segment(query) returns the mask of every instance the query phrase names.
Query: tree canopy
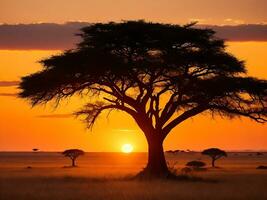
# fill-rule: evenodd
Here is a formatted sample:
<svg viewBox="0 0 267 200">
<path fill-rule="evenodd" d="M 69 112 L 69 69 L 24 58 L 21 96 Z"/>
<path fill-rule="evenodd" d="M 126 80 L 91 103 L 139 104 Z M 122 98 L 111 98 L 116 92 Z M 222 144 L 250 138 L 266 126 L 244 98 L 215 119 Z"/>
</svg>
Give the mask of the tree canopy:
<svg viewBox="0 0 267 200">
<path fill-rule="evenodd" d="M 74 159 L 80 156 L 80 155 L 84 155 L 84 151 L 83 150 L 75 149 L 70 149 L 66 150 L 63 152 L 62 153 L 64 156 L 69 157 L 73 159 Z"/>
<path fill-rule="evenodd" d="M 227 157 L 227 153 L 224 151 L 220 149 L 216 148 L 210 148 L 205 150 L 201 153 L 204 155 L 210 156 L 212 160 L 212 167 L 215 167 L 215 161 L 221 158 L 222 157 Z"/>
<path fill-rule="evenodd" d="M 84 151 L 79 149 L 67 149 L 69 150 L 65 150 L 65 151 L 61 153 L 66 157 L 69 157 L 72 161 L 72 166 L 74 167 L 76 166 L 75 161 L 79 156 L 84 155 Z"/>
<path fill-rule="evenodd" d="M 149 143 L 153 138 L 161 143 L 172 129 L 185 120 L 203 112 L 227 117 L 244 116 L 261 123 L 266 122 L 267 112 L 267 81 L 247 76 L 244 63 L 225 51 L 225 45 L 223 40 L 216 38 L 214 31 L 209 29 L 198 29 L 192 24 L 182 26 L 169 24 L 151 23 L 140 21 L 127 21 L 119 23 L 96 23 L 82 29 L 78 35 L 83 39 L 76 48 L 40 61 L 43 66 L 42 70 L 22 78 L 20 97 L 29 99 L 33 105 L 44 103 L 55 99 L 58 104 L 63 99 L 77 94 L 88 99 L 88 103 L 77 113 L 84 116 L 88 127 L 92 126 L 102 111 L 116 109 L 127 113 L 132 116 L 144 133 Z"/>
<path fill-rule="evenodd" d="M 227 156 L 227 153 L 224 151 L 218 148 L 208 148 L 210 149 L 205 149 L 202 153 L 203 155 L 207 155 L 212 157 L 223 156 Z"/>
</svg>

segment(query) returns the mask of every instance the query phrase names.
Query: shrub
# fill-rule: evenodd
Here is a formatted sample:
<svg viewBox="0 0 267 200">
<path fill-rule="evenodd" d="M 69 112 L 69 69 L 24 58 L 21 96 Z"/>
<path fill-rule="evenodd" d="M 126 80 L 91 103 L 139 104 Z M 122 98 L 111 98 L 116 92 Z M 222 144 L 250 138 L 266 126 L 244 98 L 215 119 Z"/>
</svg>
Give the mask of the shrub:
<svg viewBox="0 0 267 200">
<path fill-rule="evenodd" d="M 201 161 L 191 161 L 187 163 L 186 166 L 189 167 L 190 167 L 195 170 L 199 170 L 200 169 L 206 165 L 207 164 Z"/>
</svg>

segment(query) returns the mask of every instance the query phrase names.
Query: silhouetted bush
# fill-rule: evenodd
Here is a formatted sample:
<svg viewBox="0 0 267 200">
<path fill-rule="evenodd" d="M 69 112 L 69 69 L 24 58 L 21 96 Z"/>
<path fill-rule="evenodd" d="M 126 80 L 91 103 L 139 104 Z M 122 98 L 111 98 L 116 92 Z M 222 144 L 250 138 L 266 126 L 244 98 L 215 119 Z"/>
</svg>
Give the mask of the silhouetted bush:
<svg viewBox="0 0 267 200">
<path fill-rule="evenodd" d="M 174 153 L 174 151 L 172 150 L 167 150 L 166 153 Z"/>
<path fill-rule="evenodd" d="M 255 169 L 262 169 L 267 170 L 267 166 L 259 166 Z"/>
<path fill-rule="evenodd" d="M 177 163 L 175 162 L 176 163 L 171 163 L 167 162 L 166 164 L 167 164 L 168 169 L 172 175 L 173 173 L 175 176 L 178 172 L 177 173 L 177 168 L 175 167 Z"/>
<path fill-rule="evenodd" d="M 194 170 L 199 170 L 204 169 L 201 167 L 203 167 L 207 164 L 201 161 L 191 161 L 187 163 L 186 166 L 189 167 L 190 167 Z"/>
<path fill-rule="evenodd" d="M 38 152 L 40 150 L 37 148 L 33 148 L 32 151 L 34 152 Z"/>
<path fill-rule="evenodd" d="M 188 174 L 192 172 L 192 169 L 189 167 L 185 167 L 181 169 L 181 173 L 184 174 Z"/>
</svg>

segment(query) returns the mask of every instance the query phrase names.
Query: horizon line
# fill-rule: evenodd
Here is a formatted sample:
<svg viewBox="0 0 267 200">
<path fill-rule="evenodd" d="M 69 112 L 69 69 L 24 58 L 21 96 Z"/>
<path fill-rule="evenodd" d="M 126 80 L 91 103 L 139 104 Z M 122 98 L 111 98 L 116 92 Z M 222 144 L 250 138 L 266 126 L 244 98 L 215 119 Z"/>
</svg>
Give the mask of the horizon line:
<svg viewBox="0 0 267 200">
<path fill-rule="evenodd" d="M 20 151 L 12 150 L 0 150 L 0 153 L 60 153 L 64 151 L 65 150 L 59 151 L 54 150 L 48 151 L 36 151 L 38 152 L 23 150 L 18 150 Z M 260 152 L 267 153 L 267 149 L 242 149 L 238 150 L 224 150 L 227 152 L 234 153 L 238 153 Z M 83 151 L 86 153 L 124 153 L 121 151 Z M 194 153 L 192 152 L 198 153 L 203 151 L 201 150 L 192 150 L 188 151 L 184 150 L 179 150 L 185 152 L 179 152 L 182 153 Z M 134 151 L 130 153 L 149 153 L 146 151 Z M 176 151 L 174 150 L 166 150 L 163 152 L 172 151 Z"/>
</svg>

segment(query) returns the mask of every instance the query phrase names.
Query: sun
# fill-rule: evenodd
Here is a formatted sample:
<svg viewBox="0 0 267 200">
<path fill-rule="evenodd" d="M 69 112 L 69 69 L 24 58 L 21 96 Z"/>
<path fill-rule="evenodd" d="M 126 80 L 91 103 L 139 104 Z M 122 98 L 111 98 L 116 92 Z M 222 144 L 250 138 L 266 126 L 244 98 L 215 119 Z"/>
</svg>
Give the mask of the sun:
<svg viewBox="0 0 267 200">
<path fill-rule="evenodd" d="M 124 153 L 131 153 L 133 150 L 133 146 L 130 144 L 124 144 L 123 146 L 122 144 L 121 151 Z"/>
</svg>

